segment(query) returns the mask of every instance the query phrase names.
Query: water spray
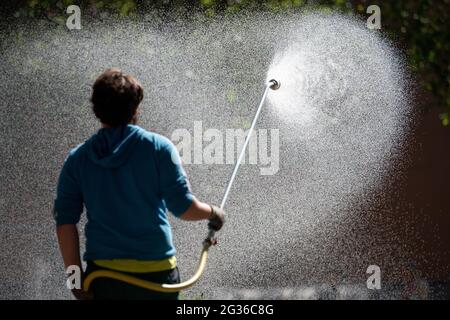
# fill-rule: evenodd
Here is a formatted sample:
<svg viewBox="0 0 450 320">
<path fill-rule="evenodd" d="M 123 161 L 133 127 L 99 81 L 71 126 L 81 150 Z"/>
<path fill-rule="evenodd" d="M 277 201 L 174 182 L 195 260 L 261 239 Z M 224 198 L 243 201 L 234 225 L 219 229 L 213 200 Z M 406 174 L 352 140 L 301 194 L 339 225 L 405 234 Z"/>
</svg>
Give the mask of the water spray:
<svg viewBox="0 0 450 320">
<path fill-rule="evenodd" d="M 214 230 L 210 228 L 207 237 L 203 242 L 203 247 L 200 258 L 199 266 L 193 276 L 188 280 L 178 284 L 162 284 L 144 280 L 115 271 L 103 270 L 94 271 L 87 276 L 83 283 L 83 288 L 87 293 L 93 280 L 104 277 L 110 278 L 128 283 L 146 289 L 161 292 L 178 292 L 194 285 L 199 279 L 203 273 L 206 266 L 208 251 L 211 246 L 212 245 L 217 243 Z M 258 107 L 249 130 L 248 131 L 242 148 L 223 196 L 220 206 L 223 209 L 228 198 L 228 196 L 241 163 L 244 157 L 246 149 L 251 138 L 252 133 L 256 125 L 267 95 L 269 90 L 269 89 L 278 90 L 281 85 L 280 81 L 272 79 L 266 83 L 264 91 Z"/>
</svg>

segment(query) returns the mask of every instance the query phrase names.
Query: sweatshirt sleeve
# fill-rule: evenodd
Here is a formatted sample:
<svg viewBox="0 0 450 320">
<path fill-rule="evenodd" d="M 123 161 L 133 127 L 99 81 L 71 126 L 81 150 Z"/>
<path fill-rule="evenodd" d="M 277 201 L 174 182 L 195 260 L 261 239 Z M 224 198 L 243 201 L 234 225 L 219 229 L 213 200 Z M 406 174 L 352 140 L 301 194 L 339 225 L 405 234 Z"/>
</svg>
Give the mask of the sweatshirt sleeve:
<svg viewBox="0 0 450 320">
<path fill-rule="evenodd" d="M 161 147 L 159 151 L 159 179 L 160 191 L 168 209 L 173 214 L 178 217 L 182 215 L 190 206 L 193 200 L 193 196 L 191 192 L 189 182 L 185 172 L 181 164 L 181 160 L 179 156 L 178 151 L 171 141 L 165 138 L 161 142 Z"/>
<path fill-rule="evenodd" d="M 57 225 L 70 224 L 76 224 L 79 222 L 83 209 L 83 199 L 81 190 L 77 182 L 73 171 L 71 154 L 65 159 L 65 161 L 58 180 L 56 199 L 54 203 L 54 209 L 53 214 Z"/>
</svg>

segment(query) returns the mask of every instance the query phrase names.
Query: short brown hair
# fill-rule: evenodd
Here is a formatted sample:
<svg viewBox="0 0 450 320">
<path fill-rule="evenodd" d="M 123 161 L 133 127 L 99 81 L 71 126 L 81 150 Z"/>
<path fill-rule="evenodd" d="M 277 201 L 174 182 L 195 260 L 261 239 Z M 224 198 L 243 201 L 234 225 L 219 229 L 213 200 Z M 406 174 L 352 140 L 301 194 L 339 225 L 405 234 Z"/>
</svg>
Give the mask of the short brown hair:
<svg viewBox="0 0 450 320">
<path fill-rule="evenodd" d="M 94 113 L 101 122 L 114 127 L 130 123 L 135 115 L 138 107 L 143 98 L 143 89 L 140 83 L 134 77 L 124 74 L 120 69 L 111 68 L 103 72 L 96 80 L 93 86 L 93 90 L 91 99 Z"/>
</svg>

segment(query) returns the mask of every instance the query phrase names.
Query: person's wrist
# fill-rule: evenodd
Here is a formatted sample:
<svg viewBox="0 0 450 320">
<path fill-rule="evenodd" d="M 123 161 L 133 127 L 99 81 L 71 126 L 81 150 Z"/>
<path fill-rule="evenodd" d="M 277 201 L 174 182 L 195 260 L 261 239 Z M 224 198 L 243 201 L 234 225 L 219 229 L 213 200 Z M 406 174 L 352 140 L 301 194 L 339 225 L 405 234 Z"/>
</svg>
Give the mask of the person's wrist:
<svg viewBox="0 0 450 320">
<path fill-rule="evenodd" d="M 214 218 L 216 213 L 215 212 L 214 208 L 213 206 L 209 204 L 210 208 L 211 209 L 210 214 L 208 218 L 208 220 L 210 220 Z"/>
</svg>

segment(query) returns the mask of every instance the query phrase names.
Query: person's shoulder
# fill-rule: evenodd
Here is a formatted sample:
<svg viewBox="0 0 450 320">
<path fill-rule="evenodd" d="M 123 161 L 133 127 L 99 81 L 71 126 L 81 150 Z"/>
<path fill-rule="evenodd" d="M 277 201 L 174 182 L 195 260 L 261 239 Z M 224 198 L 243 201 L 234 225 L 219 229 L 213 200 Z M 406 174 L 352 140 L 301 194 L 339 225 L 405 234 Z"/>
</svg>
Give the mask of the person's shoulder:
<svg viewBox="0 0 450 320">
<path fill-rule="evenodd" d="M 86 142 L 82 142 L 84 143 L 79 144 L 75 147 L 69 150 L 69 151 L 64 161 L 64 167 L 68 168 L 72 168 L 78 161 L 86 146 Z"/>
<path fill-rule="evenodd" d="M 94 140 L 96 139 L 98 132 L 93 133 L 88 139 L 69 150 L 69 152 L 67 156 L 68 160 L 69 158 L 71 159 L 83 157 L 90 148 Z"/>
<path fill-rule="evenodd" d="M 146 141 L 152 144 L 157 150 L 164 149 L 169 149 L 169 150 L 173 148 L 173 144 L 170 139 L 162 135 L 155 132 L 146 130 L 140 127 L 136 126 L 137 129 L 142 140 Z"/>
<path fill-rule="evenodd" d="M 69 157 L 71 158 L 79 156 L 84 150 L 86 147 L 86 142 L 84 142 L 77 145 L 77 146 L 73 148 L 69 151 L 68 156 Z"/>
<path fill-rule="evenodd" d="M 81 157 L 84 152 L 86 148 L 87 143 L 85 142 L 78 144 L 77 146 L 69 150 L 68 154 L 65 160 L 65 162 L 70 162 L 75 161 Z"/>
</svg>

